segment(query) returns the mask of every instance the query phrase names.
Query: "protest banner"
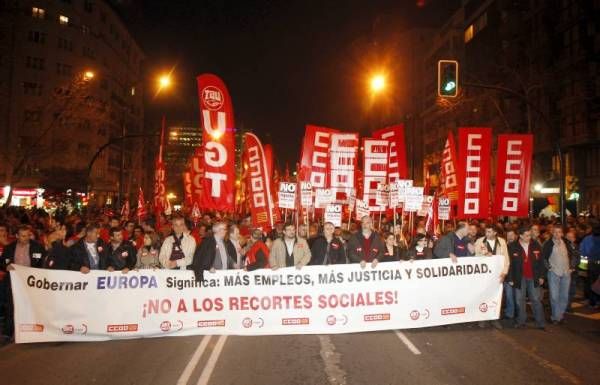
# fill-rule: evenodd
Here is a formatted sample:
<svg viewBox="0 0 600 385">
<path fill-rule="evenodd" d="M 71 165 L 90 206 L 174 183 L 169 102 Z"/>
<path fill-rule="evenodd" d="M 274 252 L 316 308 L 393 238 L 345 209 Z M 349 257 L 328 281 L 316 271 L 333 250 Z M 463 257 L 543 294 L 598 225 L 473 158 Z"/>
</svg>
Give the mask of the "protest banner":
<svg viewBox="0 0 600 385">
<path fill-rule="evenodd" d="M 324 221 L 333 223 L 333 225 L 337 227 L 341 227 L 342 221 L 342 204 L 330 204 L 326 206 L 324 217 Z"/>
<path fill-rule="evenodd" d="M 71 341 L 99 341 L 131 338 L 217 334 L 234 335 L 321 334 L 412 328 L 497 319 L 500 313 L 502 289 L 498 276 L 504 262 L 502 256 L 461 258 L 454 264 L 448 259 L 380 263 L 376 269 L 361 269 L 359 265 L 307 266 L 299 270 L 292 268 L 258 270 L 251 272 L 220 270 L 213 274 L 205 274 L 204 281 L 196 281 L 192 271 L 154 270 L 131 271 L 127 274 L 94 270 L 87 274 L 77 272 L 31 268 L 17 265 L 10 275 L 15 305 L 15 333 L 17 343 Z"/>
</svg>

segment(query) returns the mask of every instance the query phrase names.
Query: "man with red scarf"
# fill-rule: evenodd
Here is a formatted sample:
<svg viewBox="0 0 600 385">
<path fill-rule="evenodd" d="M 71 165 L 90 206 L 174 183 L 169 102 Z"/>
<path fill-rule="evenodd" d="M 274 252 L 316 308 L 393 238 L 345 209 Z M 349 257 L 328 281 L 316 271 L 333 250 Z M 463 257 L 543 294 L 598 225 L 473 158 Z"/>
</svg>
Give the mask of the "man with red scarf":
<svg viewBox="0 0 600 385">
<path fill-rule="evenodd" d="M 373 231 L 373 219 L 369 216 L 364 216 L 361 220 L 361 231 L 358 232 L 351 237 L 348 243 L 348 258 L 351 263 L 359 263 L 363 269 L 367 263 L 371 263 L 372 267 L 376 266 L 378 262 L 382 257 L 384 252 L 385 246 L 379 235 Z"/>
<path fill-rule="evenodd" d="M 508 278 L 508 282 L 515 290 L 515 294 L 517 306 L 517 320 L 515 324 L 516 328 L 524 327 L 527 319 L 526 304 L 525 297 L 528 296 L 531 302 L 537 329 L 545 330 L 544 310 L 541 301 L 541 296 L 540 289 L 543 284 L 546 271 L 544 260 L 541 253 L 542 249 L 539 243 L 535 240 L 533 240 L 530 228 L 521 228 L 519 231 L 519 239 L 508 244 L 508 249 L 511 260 Z"/>
</svg>

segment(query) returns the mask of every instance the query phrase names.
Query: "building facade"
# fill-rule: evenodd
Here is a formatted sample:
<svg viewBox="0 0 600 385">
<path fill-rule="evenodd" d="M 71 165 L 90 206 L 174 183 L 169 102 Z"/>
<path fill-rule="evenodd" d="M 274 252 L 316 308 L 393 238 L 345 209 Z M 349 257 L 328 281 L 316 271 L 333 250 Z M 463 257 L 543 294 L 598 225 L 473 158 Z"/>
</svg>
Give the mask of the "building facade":
<svg viewBox="0 0 600 385">
<path fill-rule="evenodd" d="M 144 119 L 142 73 L 143 53 L 110 3 L 98 0 L 72 0 L 56 1 L 1 1 L 0 22 L 0 146 L 4 158 L 0 163 L 0 184 L 22 189 L 44 188 L 48 194 L 68 189 L 86 193 L 91 192 L 90 201 L 101 204 L 114 202 L 120 189 L 125 196 L 136 193 L 137 187 L 144 184 L 141 148 L 133 138 L 120 143 L 115 137 L 143 135 Z M 112 138 L 114 142 L 98 155 L 89 173 L 88 166 L 99 149 Z"/>
<path fill-rule="evenodd" d="M 423 80 L 423 105 L 418 118 L 424 130 L 424 164 L 437 164 L 448 132 L 462 126 L 488 126 L 493 128 L 495 134 L 507 132 L 534 134 L 534 164 L 531 189 L 533 196 L 540 199 L 550 197 L 533 186 L 537 185 L 549 191 L 556 191 L 560 183 L 558 148 L 563 152 L 567 186 L 566 191 L 567 207 L 600 215 L 600 124 L 597 116 L 600 106 L 600 84 L 597 79 L 600 71 L 600 3 L 565 0 L 516 2 L 505 0 L 463 0 L 461 6 L 433 37 L 430 43 L 430 51 L 425 55 L 423 66 L 427 70 Z M 454 99 L 439 98 L 437 94 L 437 61 L 441 59 L 455 59 L 459 61 L 459 96 Z M 500 87 L 514 92 L 501 91 Z"/>
</svg>

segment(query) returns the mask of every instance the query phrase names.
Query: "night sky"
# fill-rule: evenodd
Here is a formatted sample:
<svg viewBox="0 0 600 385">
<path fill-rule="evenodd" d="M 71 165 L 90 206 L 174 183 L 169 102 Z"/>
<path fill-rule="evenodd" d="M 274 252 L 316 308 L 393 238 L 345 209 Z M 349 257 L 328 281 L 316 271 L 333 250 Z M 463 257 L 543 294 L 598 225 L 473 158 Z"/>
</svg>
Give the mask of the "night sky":
<svg viewBox="0 0 600 385">
<path fill-rule="evenodd" d="M 148 127 L 157 126 L 163 111 L 170 122 L 191 122 L 199 126 L 199 116 L 195 75 L 206 72 L 215 73 L 225 81 L 232 96 L 237 127 L 252 130 L 266 143 L 273 143 L 280 168 L 288 161 L 292 167 L 298 157 L 305 124 L 309 123 L 351 131 L 366 131 L 372 111 L 366 105 L 368 75 L 380 67 L 385 68 L 391 81 L 398 77 L 400 56 L 411 54 L 394 45 L 394 35 L 415 27 L 438 26 L 456 8 L 458 1 L 437 0 L 423 1 L 392 1 L 386 0 L 342 1 L 144 1 L 121 2 L 120 9 L 129 28 L 146 53 L 146 80 L 149 85 L 158 72 L 174 67 L 175 87 L 171 92 L 153 100 L 152 92 L 147 92 L 146 118 Z M 394 113 L 401 117 L 402 99 L 396 98 Z"/>
</svg>

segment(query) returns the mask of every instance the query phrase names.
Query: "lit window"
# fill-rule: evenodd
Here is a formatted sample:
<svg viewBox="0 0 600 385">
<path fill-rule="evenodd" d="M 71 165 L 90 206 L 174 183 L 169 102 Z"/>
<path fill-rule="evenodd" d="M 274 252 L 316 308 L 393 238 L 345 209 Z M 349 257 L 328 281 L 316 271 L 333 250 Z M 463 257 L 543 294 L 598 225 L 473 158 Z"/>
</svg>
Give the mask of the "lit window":
<svg viewBox="0 0 600 385">
<path fill-rule="evenodd" d="M 45 10 L 41 8 L 36 7 L 32 7 L 32 17 L 42 19 L 46 18 L 45 17 Z"/>
<path fill-rule="evenodd" d="M 473 38 L 474 34 L 474 27 L 475 26 L 471 25 L 465 30 L 464 35 L 464 40 L 466 44 L 468 42 Z"/>
<path fill-rule="evenodd" d="M 69 19 L 68 17 L 63 15 L 59 15 L 59 23 L 62 25 L 68 25 L 69 21 Z"/>
</svg>

